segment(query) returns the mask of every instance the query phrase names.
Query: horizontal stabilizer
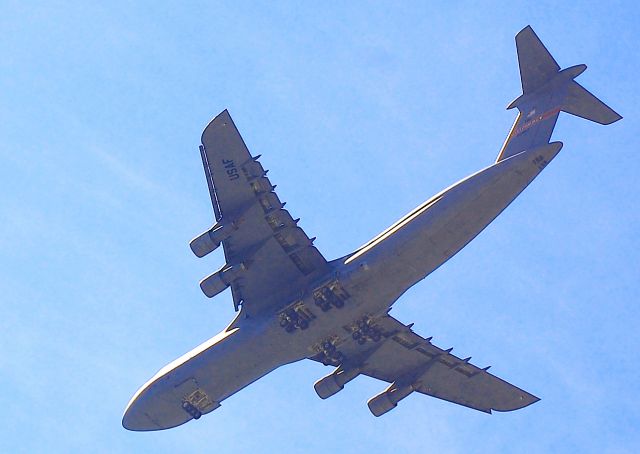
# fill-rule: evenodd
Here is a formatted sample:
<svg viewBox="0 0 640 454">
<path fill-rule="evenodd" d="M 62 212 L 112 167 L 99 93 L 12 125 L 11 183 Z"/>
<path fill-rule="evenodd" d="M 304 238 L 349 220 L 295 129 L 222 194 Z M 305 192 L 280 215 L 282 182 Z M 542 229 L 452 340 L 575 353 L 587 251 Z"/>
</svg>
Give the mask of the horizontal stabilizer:
<svg viewBox="0 0 640 454">
<path fill-rule="evenodd" d="M 518 58 L 523 94 L 531 93 L 539 88 L 554 77 L 559 72 L 560 67 L 530 26 L 527 26 L 516 35 L 516 42 Z"/>
<path fill-rule="evenodd" d="M 572 81 L 568 88 L 568 93 L 562 108 L 563 111 L 582 118 L 596 122 L 600 124 L 607 125 L 612 123 L 621 119 L 622 117 L 612 109 L 575 81 Z"/>
</svg>

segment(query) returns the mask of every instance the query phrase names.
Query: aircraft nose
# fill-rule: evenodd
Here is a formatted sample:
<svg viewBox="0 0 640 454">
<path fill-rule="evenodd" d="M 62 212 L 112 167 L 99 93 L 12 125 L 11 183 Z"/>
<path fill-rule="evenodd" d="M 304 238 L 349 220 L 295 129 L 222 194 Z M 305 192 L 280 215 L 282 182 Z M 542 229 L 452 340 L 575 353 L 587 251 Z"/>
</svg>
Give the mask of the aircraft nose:
<svg viewBox="0 0 640 454">
<path fill-rule="evenodd" d="M 158 430 L 163 428 L 149 415 L 149 401 L 148 390 L 140 389 L 133 397 L 126 408 L 122 420 L 122 424 L 124 428 L 133 431 L 143 431 Z"/>
<path fill-rule="evenodd" d="M 167 429 L 183 424 L 192 418 L 188 411 L 183 408 L 181 397 L 175 393 L 175 384 L 164 375 L 151 380 L 140 388 L 134 395 L 127 406 L 122 419 L 123 428 L 134 431 L 150 431 Z"/>
<path fill-rule="evenodd" d="M 123 417 L 122 422 L 123 427 L 128 430 L 135 431 L 148 431 L 162 429 L 156 424 L 155 424 L 147 414 L 138 412 L 133 412 L 128 409 Z"/>
</svg>

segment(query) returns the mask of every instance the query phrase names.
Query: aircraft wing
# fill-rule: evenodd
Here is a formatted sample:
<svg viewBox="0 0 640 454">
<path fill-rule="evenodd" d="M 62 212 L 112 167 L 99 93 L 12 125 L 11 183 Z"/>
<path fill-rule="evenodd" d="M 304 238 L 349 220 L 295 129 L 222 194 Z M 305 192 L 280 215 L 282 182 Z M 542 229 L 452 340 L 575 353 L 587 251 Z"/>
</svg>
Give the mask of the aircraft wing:
<svg viewBox="0 0 640 454">
<path fill-rule="evenodd" d="M 540 399 L 487 372 L 489 367 L 482 369 L 477 367 L 469 362 L 470 358 L 462 359 L 432 344 L 430 338 L 424 338 L 413 332 L 410 325 L 406 326 L 391 316 L 386 315 L 372 322 L 370 332 L 378 333 L 381 340 L 377 342 L 370 340 L 362 345 L 354 342 L 339 346 L 346 359 L 341 367 L 356 367 L 360 373 L 391 383 L 387 391 L 408 390 L 401 398 L 414 391 L 488 413 L 495 411 L 511 411 L 530 405 Z"/>
<path fill-rule="evenodd" d="M 291 284 L 301 280 L 310 280 L 323 273 L 328 269 L 327 261 L 312 244 L 313 242 L 297 224 L 281 202 L 257 157 L 252 157 L 231 118 L 226 110 L 210 122 L 202 134 L 202 145 L 200 149 L 216 219 L 223 226 L 232 226 L 230 235 L 222 241 L 227 264 L 238 270 L 230 284 L 236 310 L 241 303 L 249 314 L 254 314 L 266 308 L 279 298 L 286 297 L 287 288 L 300 288 Z"/>
</svg>

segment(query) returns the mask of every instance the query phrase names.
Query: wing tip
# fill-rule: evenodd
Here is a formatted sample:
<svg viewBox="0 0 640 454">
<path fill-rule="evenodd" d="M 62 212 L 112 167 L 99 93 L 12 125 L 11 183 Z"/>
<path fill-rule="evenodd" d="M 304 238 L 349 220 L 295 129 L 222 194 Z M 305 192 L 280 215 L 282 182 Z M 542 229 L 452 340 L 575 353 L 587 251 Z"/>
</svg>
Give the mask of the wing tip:
<svg viewBox="0 0 640 454">
<path fill-rule="evenodd" d="M 523 391 L 521 395 L 516 398 L 515 401 L 509 402 L 511 403 L 500 408 L 492 408 L 487 412 L 492 414 L 492 411 L 505 412 L 509 412 L 521 409 L 531 405 L 541 400 L 540 398 L 531 394 L 527 393 Z"/>
<path fill-rule="evenodd" d="M 224 109 L 224 110 L 214 117 L 207 125 L 204 129 L 201 138 L 201 143 L 204 144 L 205 142 L 205 137 L 212 128 L 225 121 L 233 122 L 229 113 L 228 109 Z"/>
</svg>

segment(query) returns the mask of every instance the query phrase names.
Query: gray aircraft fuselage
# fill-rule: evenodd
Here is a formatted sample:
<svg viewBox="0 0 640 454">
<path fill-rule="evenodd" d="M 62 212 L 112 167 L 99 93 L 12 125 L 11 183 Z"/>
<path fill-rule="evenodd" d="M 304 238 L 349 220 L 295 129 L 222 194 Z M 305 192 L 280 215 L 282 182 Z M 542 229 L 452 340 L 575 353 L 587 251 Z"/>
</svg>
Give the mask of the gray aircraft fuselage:
<svg viewBox="0 0 640 454">
<path fill-rule="evenodd" d="M 561 148 L 561 144 L 552 144 L 545 147 L 521 153 L 499 162 L 459 182 L 430 199 L 386 231 L 346 258 L 331 261 L 332 269 L 326 280 L 337 278 L 351 296 L 351 302 L 341 310 L 326 312 L 307 329 L 296 334 L 296 342 L 290 342 L 290 335 L 279 326 L 277 313 L 257 317 L 245 318 L 242 310 L 228 328 L 212 339 L 165 367 L 134 395 L 123 418 L 124 427 L 136 430 L 155 430 L 177 426 L 192 418 L 178 406 L 184 392 L 179 385 L 191 386 L 193 378 L 214 402 L 218 403 L 280 366 L 314 355 L 313 346 L 329 335 L 350 337 L 339 328 L 348 321 L 358 319 L 368 314 L 384 313 L 408 289 L 443 264 L 477 235 L 526 187 L 555 156 Z M 375 285 L 381 275 L 386 276 L 384 285 Z M 300 288 L 299 292 L 306 292 L 305 299 L 311 299 L 308 289 Z M 389 275 L 394 277 L 393 285 L 389 285 Z M 291 301 L 282 301 L 285 307 Z"/>
<path fill-rule="evenodd" d="M 136 392 L 126 408 L 122 423 L 126 429 L 143 431 L 172 428 L 214 410 L 228 397 L 280 366 L 307 358 L 317 358 L 320 346 L 329 338 L 335 344 L 354 342 L 345 326 L 367 317 L 384 316 L 401 295 L 452 257 L 484 229 L 531 183 L 562 148 L 561 142 L 549 142 L 560 110 L 603 124 L 613 123 L 622 117 L 572 80 L 586 69 L 582 64 L 562 71 L 529 26 L 516 36 L 523 92 L 509 107 L 517 107 L 520 112 L 495 163 L 440 192 L 360 248 L 344 257 L 331 261 L 324 275 L 294 282 L 286 290 L 287 297 L 250 314 L 244 305 L 232 323 L 219 334 L 163 368 Z M 318 312 L 311 323 L 294 333 L 285 331 L 282 322 L 283 310 L 294 303 L 314 308 L 314 290 L 329 282 L 335 283 L 348 297 L 348 303 L 335 310 Z M 490 413 L 492 408 L 505 411 L 521 408 L 538 399 L 523 392 L 518 397 L 520 403 L 477 405 L 466 398 L 459 402 L 429 389 L 422 392 Z M 370 403 L 370 408 L 376 417 L 385 412 L 400 399 L 418 387 L 399 382 L 403 390 L 398 398 L 383 408 Z M 232 121 L 224 112 L 211 122 L 203 135 Z M 380 341 L 361 346 L 365 356 L 379 347 Z M 450 351 L 439 350 L 429 361 L 434 361 Z M 452 369 L 468 362 L 467 358 L 447 367 Z M 337 391 L 318 391 L 323 399 Z M 475 370 L 468 378 L 486 372 L 486 368 Z M 499 386 L 512 386 L 494 377 Z M 189 406 L 191 401 L 199 403 L 199 410 Z M 238 178 L 234 170 L 229 170 L 230 178 Z M 476 379 L 469 387 L 473 388 L 480 382 Z"/>
</svg>

